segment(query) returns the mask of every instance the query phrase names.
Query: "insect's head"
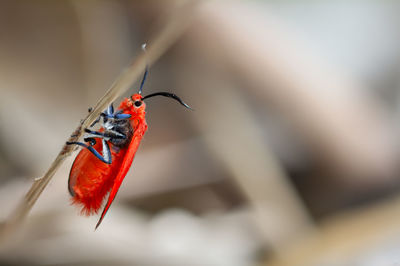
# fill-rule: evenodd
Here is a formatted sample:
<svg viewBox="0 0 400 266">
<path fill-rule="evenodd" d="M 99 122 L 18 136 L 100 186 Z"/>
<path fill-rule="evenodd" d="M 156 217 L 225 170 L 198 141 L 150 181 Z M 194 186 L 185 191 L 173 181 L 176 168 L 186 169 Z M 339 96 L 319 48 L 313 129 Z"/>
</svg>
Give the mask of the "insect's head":
<svg viewBox="0 0 400 266">
<path fill-rule="evenodd" d="M 131 96 L 131 97 L 133 108 L 139 112 L 140 110 L 144 110 L 145 108 L 145 103 L 143 101 L 143 97 L 139 94 L 135 94 Z"/>
</svg>

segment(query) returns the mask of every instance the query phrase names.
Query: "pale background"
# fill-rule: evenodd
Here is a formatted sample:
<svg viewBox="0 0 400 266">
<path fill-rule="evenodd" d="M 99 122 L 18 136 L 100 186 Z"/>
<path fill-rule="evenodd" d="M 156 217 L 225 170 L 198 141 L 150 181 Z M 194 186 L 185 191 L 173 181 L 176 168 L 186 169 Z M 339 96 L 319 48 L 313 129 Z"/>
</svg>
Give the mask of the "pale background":
<svg viewBox="0 0 400 266">
<path fill-rule="evenodd" d="M 0 265 L 202 265 L 231 266 L 262 265 L 369 266 L 398 265 L 400 261 L 400 212 L 398 153 L 398 135 L 400 111 L 400 4 L 395 1 L 343 1 L 212 1 L 199 5 L 193 25 L 151 68 L 144 92 L 169 91 L 176 93 L 196 110 L 192 113 L 169 99 L 155 98 L 147 102 L 147 120 L 149 129 L 116 199 L 99 229 L 93 232 L 98 216 L 87 218 L 79 215 L 79 209 L 70 205 L 67 180 L 73 157 L 68 159 L 55 176 L 12 241 L 0 246 Z M 4 222 L 36 177 L 43 175 L 69 135 L 124 68 L 141 52 L 140 48 L 156 31 L 158 19 L 172 11 L 177 1 L 1 1 L 0 7 L 0 219 Z M 138 84 L 129 93 L 137 92 Z"/>
</svg>

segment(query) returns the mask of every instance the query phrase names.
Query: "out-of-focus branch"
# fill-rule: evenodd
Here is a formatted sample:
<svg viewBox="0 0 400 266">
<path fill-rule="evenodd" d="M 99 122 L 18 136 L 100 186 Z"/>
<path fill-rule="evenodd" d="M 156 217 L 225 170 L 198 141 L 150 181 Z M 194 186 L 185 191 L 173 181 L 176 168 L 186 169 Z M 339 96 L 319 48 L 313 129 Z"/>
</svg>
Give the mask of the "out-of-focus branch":
<svg viewBox="0 0 400 266">
<path fill-rule="evenodd" d="M 189 25 L 194 16 L 196 6 L 200 2 L 189 0 L 180 4 L 160 25 L 164 25 L 151 41 L 148 42 L 146 54 L 141 53 L 123 73 L 119 76 L 111 87 L 97 103 L 93 109 L 79 125 L 67 141 L 77 141 L 83 133 L 83 129 L 89 126 L 100 114 L 108 105 L 123 93 L 128 90 L 133 83 L 137 80 L 145 68 L 146 64 L 151 64 L 157 60 L 177 39 Z M 69 156 L 74 149 L 73 146 L 64 145 L 62 149 L 53 162 L 43 177 L 36 179 L 27 193 L 3 227 L 1 231 L 1 236 L 0 240 L 4 240 L 7 235 L 15 230 L 21 223 L 30 211 L 45 188 L 67 156 Z"/>
<path fill-rule="evenodd" d="M 255 222 L 264 235 L 266 241 L 277 251 L 284 244 L 312 228 L 311 220 L 306 209 L 288 179 L 277 159 L 264 142 L 260 133 L 260 129 L 246 104 L 242 102 L 239 94 L 225 83 L 209 78 L 210 83 L 208 87 L 215 87 L 219 89 L 212 92 L 213 97 L 208 97 L 211 93 L 198 93 L 195 98 L 195 106 L 207 102 L 213 108 L 205 108 L 196 112 L 196 122 L 204 137 L 205 143 L 210 152 L 228 170 L 247 198 L 254 214 Z M 195 77 L 190 77 L 192 81 Z M 199 89 L 197 91 L 205 91 Z"/>
<path fill-rule="evenodd" d="M 217 56 L 211 55 L 199 45 L 197 40 L 196 44 L 192 43 L 190 59 L 186 58 L 183 71 L 186 70 L 186 74 L 181 77 L 183 87 L 192 85 L 192 97 L 191 102 L 195 108 L 199 106 L 194 114 L 195 125 L 204 137 L 205 146 L 209 151 L 211 156 L 224 167 L 238 185 L 247 199 L 252 210 L 255 222 L 263 235 L 264 239 L 275 251 L 279 251 L 281 247 L 314 227 L 309 214 L 276 157 L 263 140 L 261 127 L 252 113 L 251 108 L 241 96 L 235 84 L 229 80 L 221 78 L 225 73 L 220 70 L 222 60 Z M 188 41 L 201 35 L 201 27 L 197 27 L 186 36 Z M 198 25 L 207 22 L 207 12 Z"/>
<path fill-rule="evenodd" d="M 279 112 L 293 127 L 325 162 L 336 170 L 349 174 L 363 177 L 363 182 L 381 182 L 380 179 L 369 180 L 364 177 L 388 176 L 396 172 L 397 166 L 395 131 L 387 119 L 380 103 L 365 93 L 366 89 L 356 82 L 322 60 L 298 38 L 293 30 L 265 10 L 260 11 L 238 3 L 228 5 L 220 1 L 210 6 L 205 13 L 207 17 L 203 20 L 204 30 L 212 27 L 213 31 L 203 30 L 197 38 L 214 40 L 210 46 L 215 55 L 220 56 L 236 75 L 237 80 L 247 84 L 245 92 L 253 95 Z M 240 20 L 231 19 L 239 16 Z"/>
</svg>

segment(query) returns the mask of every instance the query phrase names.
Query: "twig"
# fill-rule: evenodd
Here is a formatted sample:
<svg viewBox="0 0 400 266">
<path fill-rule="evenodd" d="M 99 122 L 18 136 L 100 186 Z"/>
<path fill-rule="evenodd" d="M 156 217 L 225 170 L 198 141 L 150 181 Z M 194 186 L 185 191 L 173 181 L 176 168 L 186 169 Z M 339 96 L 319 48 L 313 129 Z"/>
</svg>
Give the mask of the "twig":
<svg viewBox="0 0 400 266">
<path fill-rule="evenodd" d="M 76 141 L 83 135 L 83 129 L 89 126 L 111 102 L 128 90 L 133 83 L 138 79 L 145 68 L 146 64 L 151 64 L 157 60 L 178 38 L 190 24 L 194 16 L 195 9 L 199 1 L 192 0 L 188 0 L 175 9 L 172 13 L 162 25 L 164 25 L 152 41 L 147 43 L 147 54 L 141 53 L 132 63 L 116 80 L 106 93 L 97 103 L 93 109 L 79 125 L 67 141 Z M 17 229 L 34 205 L 39 197 L 62 163 L 74 150 L 73 146 L 64 145 L 62 149 L 42 178 L 35 179 L 30 189 L 1 229 L 0 234 L 0 241 L 5 239 L 9 235 Z"/>
</svg>

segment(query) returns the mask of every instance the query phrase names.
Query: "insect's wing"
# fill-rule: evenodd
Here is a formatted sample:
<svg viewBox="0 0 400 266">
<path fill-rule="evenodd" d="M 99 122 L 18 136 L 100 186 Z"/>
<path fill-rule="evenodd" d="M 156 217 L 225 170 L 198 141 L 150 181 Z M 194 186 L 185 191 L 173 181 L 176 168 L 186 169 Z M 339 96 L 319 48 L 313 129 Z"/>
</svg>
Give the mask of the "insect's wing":
<svg viewBox="0 0 400 266">
<path fill-rule="evenodd" d="M 77 174 L 73 174 L 79 169 L 80 161 L 82 160 L 77 159 L 82 152 L 82 149 L 75 159 L 71 168 L 68 181 L 68 190 L 71 196 L 74 197 L 75 195 L 74 187 L 77 181 Z"/>
<path fill-rule="evenodd" d="M 71 196 L 74 197 L 75 195 L 74 186 L 76 185 L 78 176 L 80 176 L 82 171 L 86 167 L 88 163 L 91 163 L 89 161 L 93 160 L 92 156 L 94 156 L 86 149 L 81 149 L 77 156 L 76 157 L 73 163 L 69 174 L 68 185 L 68 189 Z M 95 148 L 93 149 L 99 150 L 101 145 L 100 143 L 96 143 L 93 147 Z"/>
<path fill-rule="evenodd" d="M 131 165 L 143 135 L 147 127 L 147 126 L 142 130 L 137 130 L 133 136 L 130 144 L 125 155 L 125 157 L 121 165 L 121 167 L 116 177 L 112 188 L 110 192 L 108 200 L 99 220 L 96 226 L 96 230 L 101 223 L 113 201 Z"/>
</svg>

